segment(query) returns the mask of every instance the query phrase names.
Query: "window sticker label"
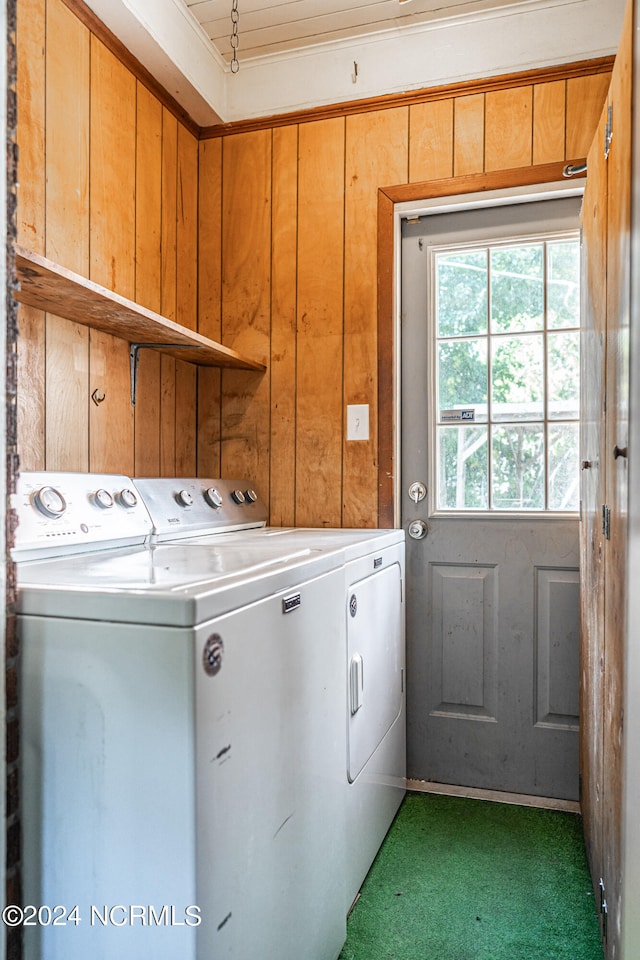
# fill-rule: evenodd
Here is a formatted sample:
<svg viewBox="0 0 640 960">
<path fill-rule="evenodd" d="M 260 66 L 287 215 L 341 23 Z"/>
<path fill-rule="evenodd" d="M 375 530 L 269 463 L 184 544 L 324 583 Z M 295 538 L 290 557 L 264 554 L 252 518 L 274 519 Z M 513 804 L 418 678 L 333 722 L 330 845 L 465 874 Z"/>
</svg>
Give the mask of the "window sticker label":
<svg viewBox="0 0 640 960">
<path fill-rule="evenodd" d="M 469 408 L 467 409 L 441 410 L 440 415 L 440 422 L 444 423 L 461 422 L 466 422 L 475 421 L 475 408 Z"/>
</svg>

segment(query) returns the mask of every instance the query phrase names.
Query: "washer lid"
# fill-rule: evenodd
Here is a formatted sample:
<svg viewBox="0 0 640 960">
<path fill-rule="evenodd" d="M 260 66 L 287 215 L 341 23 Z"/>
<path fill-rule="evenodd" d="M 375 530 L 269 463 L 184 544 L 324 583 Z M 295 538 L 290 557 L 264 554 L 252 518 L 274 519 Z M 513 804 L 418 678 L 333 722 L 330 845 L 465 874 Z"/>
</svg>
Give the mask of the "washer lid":
<svg viewBox="0 0 640 960">
<path fill-rule="evenodd" d="M 226 612 L 294 587 L 335 567 L 332 557 L 301 544 L 298 549 L 269 544 L 261 547 L 239 541 L 219 546 L 200 544 L 164 544 L 102 551 L 83 555 L 25 562 L 18 565 L 18 613 L 52 617 L 130 623 L 193 626 Z"/>
</svg>

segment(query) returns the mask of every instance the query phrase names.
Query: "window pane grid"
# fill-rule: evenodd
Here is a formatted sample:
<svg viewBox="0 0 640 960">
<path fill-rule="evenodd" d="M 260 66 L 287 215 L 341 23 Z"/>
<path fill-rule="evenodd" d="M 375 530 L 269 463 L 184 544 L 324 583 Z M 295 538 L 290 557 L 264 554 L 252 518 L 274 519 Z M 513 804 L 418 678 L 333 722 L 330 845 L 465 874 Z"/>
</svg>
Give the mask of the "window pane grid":
<svg viewBox="0 0 640 960">
<path fill-rule="evenodd" d="M 577 447 L 579 352 L 579 243 L 576 231 L 551 238 L 519 238 L 509 242 L 436 250 L 434 260 L 437 425 L 436 461 L 438 509 L 501 511 L 577 511 Z M 458 271 L 475 279 L 462 281 L 463 296 L 457 297 Z M 486 276 L 486 292 L 480 288 L 479 278 Z M 469 318 L 464 311 L 470 304 L 474 314 Z M 440 281 L 446 284 L 446 297 L 440 290 Z M 442 260 L 447 271 L 438 269 Z"/>
</svg>

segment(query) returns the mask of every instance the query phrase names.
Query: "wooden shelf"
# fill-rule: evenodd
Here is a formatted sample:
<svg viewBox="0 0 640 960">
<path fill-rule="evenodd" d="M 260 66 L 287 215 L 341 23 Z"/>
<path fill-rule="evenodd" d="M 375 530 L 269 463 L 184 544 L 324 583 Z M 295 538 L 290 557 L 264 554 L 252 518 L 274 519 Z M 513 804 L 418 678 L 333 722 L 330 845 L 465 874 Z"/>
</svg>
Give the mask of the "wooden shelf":
<svg viewBox="0 0 640 960">
<path fill-rule="evenodd" d="M 14 298 L 25 304 L 124 339 L 131 343 L 162 346 L 163 351 L 179 359 L 206 366 L 228 367 L 263 372 L 267 369 L 264 364 L 245 357 L 233 350 L 206 338 L 91 281 L 39 255 L 17 246 L 16 251 L 16 267 L 21 289 L 14 291 Z"/>
</svg>

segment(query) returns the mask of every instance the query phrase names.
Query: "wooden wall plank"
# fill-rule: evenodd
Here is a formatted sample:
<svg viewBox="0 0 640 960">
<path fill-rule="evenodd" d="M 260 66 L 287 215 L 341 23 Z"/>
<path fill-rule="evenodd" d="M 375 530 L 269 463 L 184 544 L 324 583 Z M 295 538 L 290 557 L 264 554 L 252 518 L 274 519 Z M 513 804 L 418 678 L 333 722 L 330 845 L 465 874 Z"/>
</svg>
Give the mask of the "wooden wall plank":
<svg viewBox="0 0 640 960">
<path fill-rule="evenodd" d="M 162 172 L 162 211 L 161 218 L 162 240 L 162 265 L 161 314 L 175 321 L 177 314 L 177 195 L 178 127 L 176 119 L 167 109 L 163 107 Z M 161 428 L 160 445 L 160 468 L 162 476 L 175 476 L 176 466 L 175 458 L 176 392 L 175 376 L 176 366 L 174 359 L 161 355 L 161 392 L 160 415 Z"/>
<path fill-rule="evenodd" d="M 298 126 L 276 128 L 273 132 L 272 215 L 272 295 L 271 310 L 272 318 L 271 341 L 271 454 L 272 466 L 270 480 L 270 521 L 273 525 L 292 526 L 295 520 L 296 404 L 294 384 L 296 380 L 297 233 L 297 174 Z"/>
<path fill-rule="evenodd" d="M 485 95 L 480 93 L 456 98 L 454 102 L 454 177 L 482 172 L 484 165 Z"/>
<path fill-rule="evenodd" d="M 567 83 L 566 136 L 566 160 L 572 160 L 586 157 L 608 90 L 611 76 L 607 73 L 569 79 Z"/>
<path fill-rule="evenodd" d="M 197 446 L 196 475 L 200 477 L 220 478 L 221 471 L 221 370 L 211 367 L 198 367 L 197 372 Z"/>
<path fill-rule="evenodd" d="M 176 239 L 177 256 L 176 321 L 188 329 L 198 330 L 198 140 L 179 123 L 177 141 L 177 203 L 176 210 L 177 226 Z M 194 365 L 177 360 L 176 365 L 176 475 L 196 476 L 197 371 Z"/>
<path fill-rule="evenodd" d="M 129 363 L 129 346 L 126 341 L 91 329 L 90 334 L 90 389 L 92 394 L 97 391 L 96 396 L 104 395 L 103 402 L 90 404 L 89 448 L 89 469 L 93 472 L 122 473 L 128 476 L 134 475 L 134 424 L 133 409 L 130 400 Z"/>
<path fill-rule="evenodd" d="M 89 182 L 90 34 L 60 0 L 51 0 L 47 5 L 47 41 L 46 78 L 47 90 L 56 90 L 56 97 L 47 96 L 46 134 L 46 256 L 85 276 L 89 269 Z M 48 314 L 46 324 L 48 349 L 46 359 L 46 465 L 49 470 L 87 470 L 89 462 L 88 432 L 89 414 L 89 329 Z"/>
<path fill-rule="evenodd" d="M 538 164 L 561 161 L 565 158 L 565 127 L 564 122 L 566 106 L 566 81 L 562 80 L 548 83 L 533 85 L 533 165 Z"/>
<path fill-rule="evenodd" d="M 223 144 L 222 261 L 222 341 L 227 346 L 248 352 L 258 360 L 268 363 L 270 341 L 271 265 L 271 131 L 260 131 L 225 139 Z M 266 500 L 269 496 L 270 375 L 228 370 L 222 370 L 222 428 L 221 473 L 229 477 L 245 477 L 254 483 Z"/>
<path fill-rule="evenodd" d="M 92 37 L 91 52 L 91 158 L 90 191 L 91 228 L 90 279 L 132 299 L 135 293 L 135 178 L 136 80 L 126 69 L 99 41 Z M 130 396 L 128 344 L 124 341 L 95 331 L 90 331 L 90 391 L 98 390 L 106 396 L 102 404 L 90 404 L 90 469 L 99 472 L 134 473 L 134 422 Z"/>
<path fill-rule="evenodd" d="M 46 357 L 45 321 L 42 311 L 20 304 L 18 315 L 19 333 L 17 360 L 17 429 L 19 441 L 20 468 L 24 470 L 45 470 L 46 416 L 45 399 L 46 377 L 45 361 Z"/>
<path fill-rule="evenodd" d="M 87 328 L 49 315 L 47 319 L 47 344 L 45 365 L 47 397 L 46 410 L 46 468 L 52 470 L 86 471 L 90 469 L 88 442 L 88 422 L 89 356 Z"/>
<path fill-rule="evenodd" d="M 18 243 L 37 253 L 44 253 L 45 233 L 45 44 L 46 29 L 45 8 L 43 0 L 20 0 L 17 4 L 17 34 L 16 38 L 18 66 L 17 83 L 18 118 L 17 142 L 19 151 L 20 181 L 18 187 L 18 215 L 17 219 Z"/>
<path fill-rule="evenodd" d="M 161 312 L 162 184 L 162 109 L 160 103 L 139 83 L 137 89 L 136 116 L 135 214 L 135 299 L 137 303 L 157 312 Z"/>
<path fill-rule="evenodd" d="M 176 305 L 177 237 L 177 144 L 178 136 L 177 121 L 167 110 L 163 108 L 162 152 L 162 274 L 161 311 L 162 315 L 172 320 L 176 320 Z"/>
<path fill-rule="evenodd" d="M 343 285 L 345 120 L 339 118 L 314 122 L 301 126 L 299 137 L 298 300 L 297 313 L 298 337 L 296 406 L 297 437 L 296 444 L 296 521 L 298 525 L 341 526 L 342 449 Z"/>
<path fill-rule="evenodd" d="M 47 90 L 56 89 L 56 97 L 47 97 L 46 140 L 46 256 L 73 271 L 86 275 L 89 262 L 89 101 L 90 34 L 60 0 L 49 0 L 47 7 L 47 53 L 46 64 Z"/>
<path fill-rule="evenodd" d="M 222 260 L 221 237 L 222 173 L 222 140 L 202 141 L 199 145 L 198 278 L 198 331 L 213 340 L 220 341 L 221 333 L 221 274 Z M 198 372 L 197 395 L 198 408 L 197 463 L 197 475 L 214 478 L 220 476 L 221 394 L 221 370 L 199 367 Z"/>
<path fill-rule="evenodd" d="M 19 243 L 38 253 L 44 253 L 45 246 L 45 9 L 42 0 L 19 0 L 17 7 L 17 45 L 18 73 L 17 77 L 19 173 L 17 225 Z M 19 331 L 17 358 L 17 420 L 21 468 L 32 469 L 45 469 L 45 317 L 41 311 L 20 304 L 18 313 Z"/>
<path fill-rule="evenodd" d="M 197 472 L 196 439 L 197 434 L 196 425 L 197 397 L 197 371 L 195 365 L 184 361 L 176 360 L 176 406 L 175 459 L 177 476 L 195 477 Z"/>
<path fill-rule="evenodd" d="M 136 122 L 135 237 L 135 301 L 157 312 L 161 310 L 161 275 L 162 147 L 162 108 L 160 102 L 138 81 L 137 88 Z M 139 354 L 137 399 L 134 414 L 134 469 L 136 476 L 157 476 L 160 472 L 160 352 L 142 349 Z"/>
<path fill-rule="evenodd" d="M 160 476 L 176 476 L 176 361 L 171 357 L 161 354 L 160 359 L 161 410 L 160 423 Z"/>
<path fill-rule="evenodd" d="M 121 295 L 134 299 L 135 291 L 135 159 L 136 83 L 133 77 L 99 41 L 92 37 L 91 50 L 91 170 L 90 179 L 91 235 L 90 278 Z"/>
<path fill-rule="evenodd" d="M 409 109 L 409 182 L 415 182 L 438 179 L 453 176 L 453 120 L 454 100 L 451 98 L 413 105 Z"/>
<path fill-rule="evenodd" d="M 376 496 L 362 497 L 362 490 L 376 491 L 378 457 L 377 382 L 378 347 L 377 338 L 377 238 L 374 231 L 363 229 L 363 225 L 376 223 L 379 183 L 401 182 L 407 168 L 408 138 L 408 112 L 404 108 L 346 118 L 344 305 L 344 405 L 366 403 L 369 407 L 369 439 L 354 441 L 343 440 L 343 488 L 342 525 L 357 527 L 375 527 L 378 519 L 378 503 Z M 379 144 L 375 152 L 369 148 L 372 142 Z"/>
<path fill-rule="evenodd" d="M 222 140 L 202 141 L 199 146 L 199 162 L 198 181 L 199 185 L 198 248 L 198 333 L 219 342 L 221 330 L 221 269 L 222 247 L 221 225 L 222 193 Z"/>
<path fill-rule="evenodd" d="M 151 350 L 140 350 L 138 357 L 138 379 L 136 405 L 134 411 L 134 475 L 140 477 L 155 477 L 161 475 L 160 466 L 160 437 L 161 427 L 160 420 L 161 392 L 160 373 L 161 355 L 159 351 Z"/>
<path fill-rule="evenodd" d="M 487 93 L 486 98 L 485 131 L 485 171 L 490 171 L 529 166 L 532 162 L 532 133 L 533 89 L 530 85 L 521 88 Z"/>
<path fill-rule="evenodd" d="M 176 321 L 188 329 L 198 330 L 198 296 L 197 281 L 198 259 L 198 143 L 195 137 L 180 124 L 178 128 L 177 173 L 177 268 L 179 280 L 176 293 Z"/>
</svg>

